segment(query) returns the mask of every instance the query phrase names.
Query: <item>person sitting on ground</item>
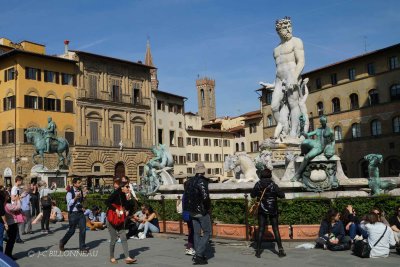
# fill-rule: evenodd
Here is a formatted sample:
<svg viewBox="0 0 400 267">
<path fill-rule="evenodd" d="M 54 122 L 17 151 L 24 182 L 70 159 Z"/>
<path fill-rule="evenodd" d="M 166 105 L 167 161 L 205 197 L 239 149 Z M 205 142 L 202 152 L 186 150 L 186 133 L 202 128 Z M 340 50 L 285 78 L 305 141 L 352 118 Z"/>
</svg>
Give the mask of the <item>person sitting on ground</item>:
<svg viewBox="0 0 400 267">
<path fill-rule="evenodd" d="M 370 212 L 374 213 L 378 215 L 378 221 L 379 221 L 386 225 L 390 227 L 390 223 L 387 220 L 385 216 L 385 212 L 382 210 L 376 207 L 373 207 Z"/>
<path fill-rule="evenodd" d="M 356 216 L 356 212 L 352 205 L 348 205 L 342 212 L 341 216 L 341 220 L 345 228 L 345 231 L 346 235 L 350 236 L 351 240 L 354 240 L 357 236 L 357 239 L 365 239 L 368 237 L 368 233 L 361 228 L 360 224 L 360 220 Z"/>
<path fill-rule="evenodd" d="M 370 254 L 370 258 L 388 257 L 390 250 L 390 246 L 394 246 L 396 243 L 394 237 L 393 231 L 387 226 L 378 220 L 378 215 L 374 213 L 370 213 L 365 217 L 366 224 L 361 226 L 368 232 L 368 242 L 371 248 Z"/>
<path fill-rule="evenodd" d="M 55 223 L 64 221 L 64 218 L 62 213 L 60 209 L 56 205 L 56 201 L 52 201 L 52 208 L 50 218 L 50 222 L 55 224 Z"/>
<path fill-rule="evenodd" d="M 140 233 L 139 234 L 139 239 L 145 239 L 150 230 L 151 233 L 158 233 L 160 232 L 158 219 L 156 213 L 150 205 L 145 211 L 146 216 L 143 220 L 141 224 L 139 225 L 138 230 L 144 229 L 144 231 Z"/>
<path fill-rule="evenodd" d="M 330 209 L 327 213 L 324 219 L 321 223 L 319 231 L 319 236 L 316 241 L 317 247 L 321 247 L 324 249 L 328 248 L 332 250 L 337 250 L 337 245 L 343 245 L 339 250 L 346 250 L 350 249 L 350 241 L 351 241 L 350 237 L 345 235 L 345 230 L 343 224 L 340 220 L 340 213 L 334 209 Z"/>
<path fill-rule="evenodd" d="M 86 209 L 84 212 L 85 218 L 86 216 L 86 226 L 92 231 L 98 230 L 103 230 L 105 227 L 106 214 L 103 212 L 101 210 L 98 206 L 93 206 L 92 209 Z"/>
<path fill-rule="evenodd" d="M 397 206 L 395 210 L 394 216 L 391 217 L 389 221 L 390 226 L 392 230 L 394 233 L 394 237 L 398 246 L 400 246 L 400 206 Z"/>
<path fill-rule="evenodd" d="M 145 213 L 148 206 L 144 204 L 141 206 L 141 210 L 137 211 L 134 215 L 129 218 L 129 222 L 127 225 L 128 234 L 127 232 L 127 238 L 136 239 L 138 238 L 138 233 L 139 233 L 138 229 L 139 225 L 144 221 L 142 220 L 146 218 L 146 214 Z"/>
</svg>

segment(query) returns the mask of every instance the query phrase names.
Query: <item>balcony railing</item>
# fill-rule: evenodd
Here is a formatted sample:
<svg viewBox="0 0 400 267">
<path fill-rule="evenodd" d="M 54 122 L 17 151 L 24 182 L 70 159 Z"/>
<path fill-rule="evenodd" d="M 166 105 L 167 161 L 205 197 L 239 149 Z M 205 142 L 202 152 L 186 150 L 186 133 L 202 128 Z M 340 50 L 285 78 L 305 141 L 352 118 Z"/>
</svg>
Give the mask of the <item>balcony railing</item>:
<svg viewBox="0 0 400 267">
<path fill-rule="evenodd" d="M 103 139 L 100 138 L 96 139 L 92 139 L 94 140 L 89 139 L 84 142 L 81 143 L 82 145 L 98 147 L 120 147 L 120 142 L 114 142 L 113 140 L 107 139 Z M 152 140 L 150 139 L 144 139 L 140 141 L 135 142 L 137 141 L 126 140 L 122 142 L 122 149 L 127 148 L 142 148 L 147 149 L 151 147 L 152 145 Z"/>
<path fill-rule="evenodd" d="M 78 99 L 93 99 L 107 101 L 118 103 L 131 104 L 129 105 L 138 106 L 143 106 L 150 107 L 151 103 L 151 102 L 150 98 L 140 97 L 134 97 L 130 95 L 119 95 L 118 97 L 114 96 L 113 96 L 108 92 L 103 92 L 105 91 L 95 93 L 85 89 L 79 89 L 78 92 Z"/>
</svg>

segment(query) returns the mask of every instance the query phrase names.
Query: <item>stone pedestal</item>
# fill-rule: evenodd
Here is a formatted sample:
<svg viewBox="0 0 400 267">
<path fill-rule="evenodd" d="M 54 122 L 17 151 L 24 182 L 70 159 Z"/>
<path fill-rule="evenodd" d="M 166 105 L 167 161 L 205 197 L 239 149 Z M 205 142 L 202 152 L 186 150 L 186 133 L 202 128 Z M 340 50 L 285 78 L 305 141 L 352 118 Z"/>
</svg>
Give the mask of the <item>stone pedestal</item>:
<svg viewBox="0 0 400 267">
<path fill-rule="evenodd" d="M 57 191 L 65 191 L 67 181 L 67 177 L 69 172 L 68 170 L 58 170 L 54 169 L 50 170 L 46 167 L 42 165 L 35 165 L 31 170 L 31 177 L 37 177 L 39 182 L 40 181 L 45 181 L 49 187 L 50 187 L 53 182 L 55 182 L 57 186 Z"/>
</svg>

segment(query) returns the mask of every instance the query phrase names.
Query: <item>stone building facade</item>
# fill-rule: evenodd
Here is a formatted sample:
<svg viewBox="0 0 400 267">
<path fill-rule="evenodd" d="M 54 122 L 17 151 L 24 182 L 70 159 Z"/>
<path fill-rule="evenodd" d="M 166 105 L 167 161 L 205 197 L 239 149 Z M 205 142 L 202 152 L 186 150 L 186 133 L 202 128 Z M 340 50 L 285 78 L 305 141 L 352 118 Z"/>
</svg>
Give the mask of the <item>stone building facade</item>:
<svg viewBox="0 0 400 267">
<path fill-rule="evenodd" d="M 308 87 L 310 92 L 307 102 L 307 106 L 311 129 L 319 127 L 319 116 L 323 114 L 327 116 L 329 126 L 334 129 L 336 142 L 336 153 L 341 157 L 343 168 L 349 177 L 367 177 L 367 163 L 363 158 L 366 154 L 373 153 L 383 154 L 384 161 L 381 167 L 381 176 L 399 176 L 400 170 L 400 64 L 400 44 L 391 46 L 326 66 L 303 74 L 303 78 L 309 77 Z M 262 108 L 264 124 L 264 138 L 272 137 L 275 127 L 270 106 L 272 94 L 261 88 L 262 94 Z"/>
</svg>

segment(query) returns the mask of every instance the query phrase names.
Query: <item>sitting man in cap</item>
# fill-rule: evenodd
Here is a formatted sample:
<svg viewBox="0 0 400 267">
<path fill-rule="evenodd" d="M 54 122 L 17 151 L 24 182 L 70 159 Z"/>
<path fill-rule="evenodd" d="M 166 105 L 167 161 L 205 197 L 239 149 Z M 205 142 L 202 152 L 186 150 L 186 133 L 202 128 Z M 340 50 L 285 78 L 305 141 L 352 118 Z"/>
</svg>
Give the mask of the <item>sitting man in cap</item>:
<svg viewBox="0 0 400 267">
<path fill-rule="evenodd" d="M 195 254 L 192 260 L 195 265 L 200 265 L 207 264 L 207 260 L 205 253 L 211 234 L 211 223 L 210 214 L 211 204 L 208 186 L 209 180 L 203 175 L 207 172 L 204 163 L 198 162 L 195 167 L 195 176 L 187 181 L 185 186 L 183 200 L 184 198 L 184 206 L 189 213 L 193 223 L 194 235 L 194 240 Z M 201 236 L 201 232 L 204 234 Z"/>
</svg>

